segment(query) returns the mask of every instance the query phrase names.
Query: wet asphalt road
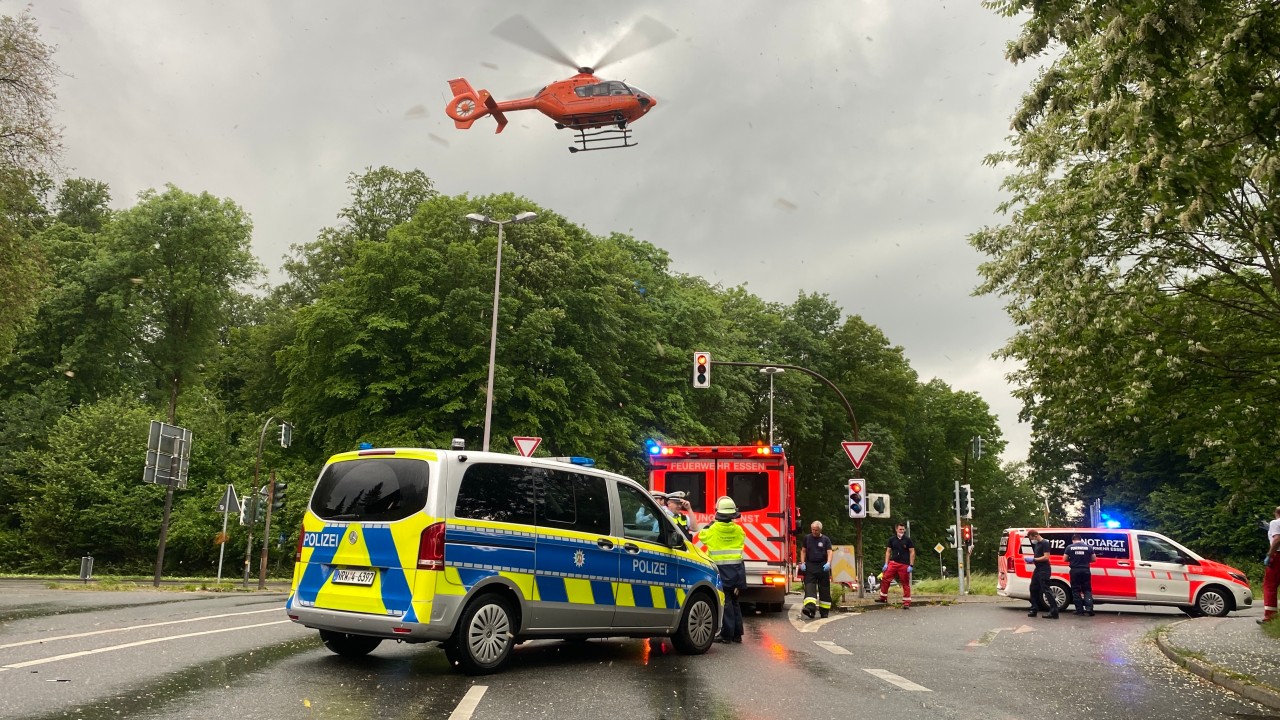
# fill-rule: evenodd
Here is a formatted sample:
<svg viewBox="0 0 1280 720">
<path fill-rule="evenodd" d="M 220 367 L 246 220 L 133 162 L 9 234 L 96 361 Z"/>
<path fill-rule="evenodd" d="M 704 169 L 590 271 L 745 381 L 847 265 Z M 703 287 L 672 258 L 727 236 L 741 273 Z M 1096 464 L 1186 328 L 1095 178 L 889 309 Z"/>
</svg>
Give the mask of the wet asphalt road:
<svg viewBox="0 0 1280 720">
<path fill-rule="evenodd" d="M 795 614 L 750 616 L 745 644 L 715 647 L 704 657 L 681 657 L 664 641 L 615 640 L 572 643 L 541 641 L 520 645 L 507 673 L 473 679 L 454 672 L 435 646 L 385 643 L 366 659 L 351 662 L 329 654 L 313 633 L 285 620 L 281 594 L 212 594 L 161 592 L 71 592 L 5 585 L 0 596 L 0 718 L 192 718 L 231 717 L 312 718 L 558 718 L 588 720 L 604 718 L 714 718 L 718 719 L 892 717 L 959 718 L 1255 718 L 1280 716 L 1173 667 L 1148 640 L 1149 630 L 1182 617 L 1160 610 L 1101 613 L 1095 618 L 1028 619 L 1016 605 L 991 603 L 881 610 L 805 624 Z"/>
</svg>

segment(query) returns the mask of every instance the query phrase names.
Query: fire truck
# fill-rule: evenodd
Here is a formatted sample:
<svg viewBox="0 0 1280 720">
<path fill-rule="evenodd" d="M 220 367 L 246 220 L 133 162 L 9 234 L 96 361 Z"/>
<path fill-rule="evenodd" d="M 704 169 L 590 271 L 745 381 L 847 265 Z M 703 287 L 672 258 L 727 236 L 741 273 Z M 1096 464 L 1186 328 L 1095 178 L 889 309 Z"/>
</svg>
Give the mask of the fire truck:
<svg viewBox="0 0 1280 720">
<path fill-rule="evenodd" d="M 714 521 L 716 499 L 726 495 L 733 498 L 742 516 L 739 520 L 745 535 L 744 553 L 748 587 L 739 598 L 769 612 L 781 612 L 795 561 L 792 538 L 800 519 L 794 500 L 794 473 L 780 445 L 732 446 L 675 446 L 650 442 L 645 455 L 651 491 L 665 493 L 684 492 L 700 528 Z"/>
</svg>

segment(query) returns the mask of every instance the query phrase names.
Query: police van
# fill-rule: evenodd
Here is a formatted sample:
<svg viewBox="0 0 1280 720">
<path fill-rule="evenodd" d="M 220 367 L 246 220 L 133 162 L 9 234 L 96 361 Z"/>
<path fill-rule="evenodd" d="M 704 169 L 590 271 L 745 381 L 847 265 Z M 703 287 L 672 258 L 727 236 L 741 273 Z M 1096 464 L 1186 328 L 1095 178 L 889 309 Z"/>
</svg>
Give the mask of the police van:
<svg viewBox="0 0 1280 720">
<path fill-rule="evenodd" d="M 358 450 L 335 455 L 324 466 L 311 497 L 298 540 L 296 566 L 286 608 L 290 620 L 318 630 L 324 645 L 341 656 L 363 656 L 386 640 L 441 643 L 449 660 L 471 675 L 495 672 L 508 662 L 514 644 L 533 638 L 644 637 L 669 636 L 678 651 L 697 655 L 709 650 L 722 620 L 723 595 L 716 566 L 679 531 L 642 486 L 623 476 L 561 461 L 482 452 L 399 448 Z M 661 521 L 636 525 L 635 519 L 642 509 Z"/>
<path fill-rule="evenodd" d="M 1208 615 L 1220 617 L 1252 605 L 1253 597 L 1246 575 L 1237 569 L 1202 557 L 1176 542 L 1156 532 L 1126 529 L 1070 528 L 1038 528 L 1041 538 L 1049 542 L 1052 577 L 1049 587 L 1060 611 L 1071 603 L 1069 572 L 1065 551 L 1077 532 L 1093 550 L 1095 557 L 1090 574 L 1094 604 L 1106 603 L 1174 606 L 1191 616 Z M 1030 528 L 1005 529 L 1000 541 L 997 591 L 999 595 L 1030 600 L 1029 588 L 1033 567 L 1023 559 L 1033 553 L 1027 534 Z"/>
</svg>

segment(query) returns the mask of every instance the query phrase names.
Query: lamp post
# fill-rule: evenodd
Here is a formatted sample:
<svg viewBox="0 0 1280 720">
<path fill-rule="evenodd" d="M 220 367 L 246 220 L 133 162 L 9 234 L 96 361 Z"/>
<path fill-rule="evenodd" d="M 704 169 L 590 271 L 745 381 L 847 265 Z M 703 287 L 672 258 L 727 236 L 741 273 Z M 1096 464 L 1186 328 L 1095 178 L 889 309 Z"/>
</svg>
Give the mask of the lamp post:
<svg viewBox="0 0 1280 720">
<path fill-rule="evenodd" d="M 491 326 L 485 413 L 482 450 L 487 452 L 490 445 L 494 379 L 500 288 L 501 263 L 503 240 L 503 229 L 506 224 L 527 222 L 536 218 L 535 212 L 522 212 L 507 220 L 499 221 L 477 213 L 467 214 L 466 218 L 474 223 L 496 225 L 498 229 L 497 253 Z"/>
<path fill-rule="evenodd" d="M 774 375 L 785 372 L 783 368 L 771 366 L 760 368 L 759 372 L 769 375 L 769 443 L 771 447 L 774 443 Z"/>
</svg>

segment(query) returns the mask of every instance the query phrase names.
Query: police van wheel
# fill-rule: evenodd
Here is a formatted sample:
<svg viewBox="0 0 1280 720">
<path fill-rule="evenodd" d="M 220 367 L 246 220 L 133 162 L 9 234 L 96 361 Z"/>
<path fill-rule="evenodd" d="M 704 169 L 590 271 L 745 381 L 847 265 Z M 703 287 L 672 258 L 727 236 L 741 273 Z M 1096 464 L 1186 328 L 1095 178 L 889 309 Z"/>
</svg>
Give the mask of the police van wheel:
<svg viewBox="0 0 1280 720">
<path fill-rule="evenodd" d="M 378 647 L 382 640 L 381 638 L 350 634 L 333 631 L 320 630 L 319 634 L 323 643 L 331 652 L 344 657 L 360 657 L 366 655 Z"/>
<path fill-rule="evenodd" d="M 1230 611 L 1230 601 L 1224 591 L 1214 585 L 1200 591 L 1196 599 L 1196 609 L 1205 615 L 1216 617 L 1225 617 Z"/>
<path fill-rule="evenodd" d="M 677 650 L 684 654 L 703 654 L 710 648 L 714 640 L 715 624 L 715 604 L 705 592 L 698 592 L 690 600 L 681 616 L 680 623 L 672 640 Z"/>
<path fill-rule="evenodd" d="M 465 673 L 475 675 L 487 674 L 499 671 L 509 658 L 514 643 L 512 613 L 507 602 L 499 595 L 483 595 L 475 600 L 464 612 L 452 642 L 457 651 L 457 662 Z"/>
<path fill-rule="evenodd" d="M 1050 595 L 1054 601 L 1056 607 L 1056 611 L 1061 612 L 1073 601 L 1069 587 L 1060 582 L 1052 582 L 1050 585 Z"/>
</svg>

